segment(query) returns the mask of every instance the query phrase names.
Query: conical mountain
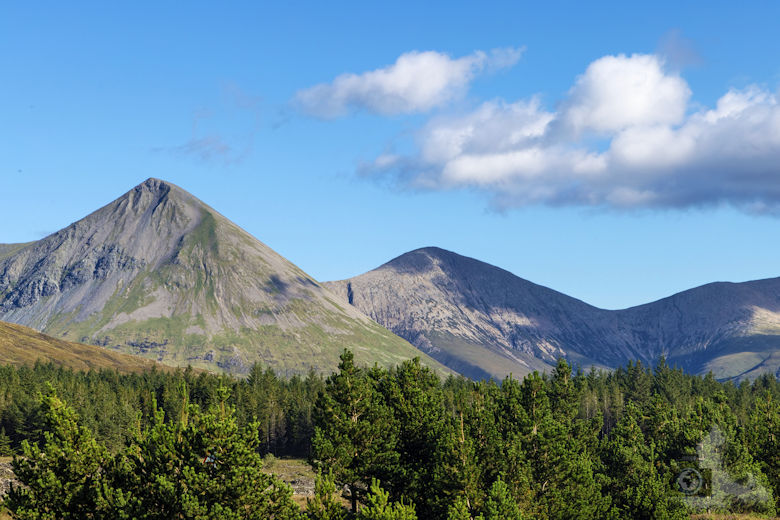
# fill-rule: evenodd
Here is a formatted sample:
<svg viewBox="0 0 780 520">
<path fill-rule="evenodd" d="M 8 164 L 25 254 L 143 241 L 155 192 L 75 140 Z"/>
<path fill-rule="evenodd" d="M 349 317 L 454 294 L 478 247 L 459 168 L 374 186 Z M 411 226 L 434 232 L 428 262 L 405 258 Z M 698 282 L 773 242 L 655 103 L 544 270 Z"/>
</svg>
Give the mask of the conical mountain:
<svg viewBox="0 0 780 520">
<path fill-rule="evenodd" d="M 124 195 L 81 220 L 35 243 L 0 246 L 0 320 L 26 325 L 59 338 L 96 344 L 125 352 L 147 356 L 171 365 L 187 365 L 242 374 L 255 362 L 261 362 L 283 373 L 302 373 L 312 368 L 325 371 L 335 368 L 342 348 L 354 348 L 357 361 L 390 365 L 420 354 L 415 349 L 351 307 L 338 304 L 335 297 L 307 274 L 192 195 L 171 183 L 151 178 Z"/>
<path fill-rule="evenodd" d="M 689 290 L 655 302 L 619 311 L 599 309 L 567 295 L 522 279 L 509 272 L 486 263 L 438 248 L 423 248 L 404 254 L 369 272 L 347 280 L 324 283 L 345 302 L 349 303 L 447 366 L 473 377 L 503 377 L 510 373 L 519 376 L 534 370 L 548 370 L 561 355 L 583 366 L 618 367 L 633 359 L 652 364 L 661 356 L 693 373 L 704 373 L 711 370 L 720 378 L 754 377 L 763 372 L 780 374 L 780 278 L 741 283 L 716 283 Z"/>
</svg>

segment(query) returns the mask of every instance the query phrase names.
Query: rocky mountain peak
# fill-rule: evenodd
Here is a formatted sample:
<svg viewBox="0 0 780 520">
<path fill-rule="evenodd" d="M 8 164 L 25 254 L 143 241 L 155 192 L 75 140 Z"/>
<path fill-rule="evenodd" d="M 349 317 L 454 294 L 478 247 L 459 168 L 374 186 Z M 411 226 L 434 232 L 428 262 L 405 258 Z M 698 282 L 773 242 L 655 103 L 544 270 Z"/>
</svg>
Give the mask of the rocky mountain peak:
<svg viewBox="0 0 780 520">
<path fill-rule="evenodd" d="M 510 279 L 514 282 L 521 281 L 531 284 L 509 272 L 488 263 L 441 248 L 429 246 L 417 249 L 401 255 L 381 266 L 376 270 L 392 269 L 399 273 L 418 274 L 439 272 L 455 278 L 468 278 L 472 277 L 485 278 L 485 274 L 489 274 L 491 279 L 494 277 Z"/>
<path fill-rule="evenodd" d="M 163 190 L 168 191 L 172 185 L 163 180 L 158 178 L 150 177 L 140 184 L 135 188 L 136 190 L 141 189 L 141 190 L 146 189 L 150 191 L 158 191 Z"/>
<path fill-rule="evenodd" d="M 283 371 L 306 372 L 312 367 L 325 370 L 335 367 L 343 347 L 359 348 L 364 362 L 388 365 L 415 356 L 415 348 L 374 323 L 352 307 L 337 305 L 335 297 L 299 268 L 191 194 L 168 181 L 150 178 L 86 217 L 35 243 L 0 248 L 0 319 L 31 327 L 61 338 L 102 345 L 178 365 L 192 365 L 241 373 L 255 361 L 262 361 Z"/>
<path fill-rule="evenodd" d="M 75 290 L 89 292 L 88 286 L 101 287 L 104 294 L 112 286 L 123 285 L 144 269 L 161 265 L 170 259 L 184 236 L 197 227 L 209 208 L 180 188 L 161 180 L 150 178 L 97 211 L 57 232 L 6 255 L 0 262 L 0 310 L 13 314 L 25 314 L 24 309 L 34 305 L 43 299 L 59 300 Z M 107 295 L 102 294 L 96 301 L 81 301 L 81 313 L 94 311 Z"/>
<path fill-rule="evenodd" d="M 389 261 L 377 269 L 392 269 L 398 272 L 421 273 L 431 270 L 434 266 L 434 261 L 439 251 L 444 251 L 437 248 L 426 247 L 405 253 Z"/>
<path fill-rule="evenodd" d="M 162 203 L 170 198 L 175 200 L 180 203 L 201 205 L 205 207 L 207 205 L 185 190 L 174 184 L 161 179 L 151 177 L 135 187 L 117 199 L 117 202 L 126 198 L 132 200 L 135 205 L 154 205 Z"/>
</svg>

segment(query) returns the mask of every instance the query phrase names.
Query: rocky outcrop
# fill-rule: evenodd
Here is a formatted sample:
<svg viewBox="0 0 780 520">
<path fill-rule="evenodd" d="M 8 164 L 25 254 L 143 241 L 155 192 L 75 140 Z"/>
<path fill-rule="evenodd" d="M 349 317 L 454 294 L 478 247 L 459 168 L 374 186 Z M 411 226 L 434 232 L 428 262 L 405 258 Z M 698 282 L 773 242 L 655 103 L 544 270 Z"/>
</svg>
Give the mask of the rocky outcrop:
<svg viewBox="0 0 780 520">
<path fill-rule="evenodd" d="M 0 499 L 7 494 L 10 489 L 11 485 L 18 485 L 18 481 L 16 480 L 12 469 L 10 460 L 0 460 Z"/>
</svg>

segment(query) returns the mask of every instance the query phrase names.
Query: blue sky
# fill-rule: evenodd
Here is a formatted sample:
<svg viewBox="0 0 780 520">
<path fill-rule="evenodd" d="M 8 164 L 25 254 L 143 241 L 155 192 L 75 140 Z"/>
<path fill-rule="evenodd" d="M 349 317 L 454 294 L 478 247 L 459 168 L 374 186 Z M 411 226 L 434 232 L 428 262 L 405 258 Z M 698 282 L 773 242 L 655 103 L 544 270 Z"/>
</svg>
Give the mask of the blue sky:
<svg viewBox="0 0 780 520">
<path fill-rule="evenodd" d="M 775 2 L 654 2 L 638 7 L 625 2 L 509 2 L 275 3 L 136 2 L 119 8 L 105 3 L 6 2 L 0 8 L 0 243 L 33 241 L 82 217 L 150 177 L 164 178 L 190 191 L 317 278 L 324 281 L 357 275 L 409 250 L 433 244 L 498 265 L 518 275 L 608 309 L 644 303 L 713 280 L 735 281 L 780 276 L 778 230 L 780 197 L 780 114 L 776 99 L 780 85 L 780 39 L 775 35 L 780 6 Z"/>
</svg>

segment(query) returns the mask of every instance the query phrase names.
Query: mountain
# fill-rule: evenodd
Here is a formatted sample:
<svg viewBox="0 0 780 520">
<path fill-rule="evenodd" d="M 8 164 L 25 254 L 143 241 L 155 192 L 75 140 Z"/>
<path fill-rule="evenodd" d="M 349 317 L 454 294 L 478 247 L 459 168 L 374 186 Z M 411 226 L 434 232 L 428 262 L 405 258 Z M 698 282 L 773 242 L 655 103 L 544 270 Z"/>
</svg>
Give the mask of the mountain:
<svg viewBox="0 0 780 520">
<path fill-rule="evenodd" d="M 283 373 L 302 373 L 312 369 L 328 371 L 334 368 L 344 347 L 353 349 L 358 362 L 391 365 L 420 354 L 416 349 L 349 306 L 337 303 L 337 298 L 303 271 L 183 189 L 162 180 L 149 179 L 121 197 L 84 218 L 37 242 L 0 246 L 0 320 L 21 324 L 60 338 L 103 346 L 119 351 L 149 357 L 168 364 L 243 373 L 256 361 Z M 424 355 L 423 361 L 440 369 L 441 365 Z"/>
<path fill-rule="evenodd" d="M 503 377 L 511 373 L 520 376 L 530 371 L 548 369 L 561 355 L 573 358 L 584 365 L 612 366 L 614 359 L 630 357 L 635 353 L 613 345 L 604 339 L 609 330 L 609 313 L 558 292 L 522 279 L 500 268 L 438 248 L 424 248 L 407 253 L 365 274 L 343 281 L 325 283 L 331 290 L 378 322 L 451 368 L 472 377 Z M 580 353 L 571 345 L 593 345 Z"/>
<path fill-rule="evenodd" d="M 549 369 L 561 355 L 583 366 L 616 367 L 635 359 L 651 365 L 661 356 L 691 372 L 700 373 L 711 370 L 720 378 L 752 377 L 764 371 L 776 372 L 780 366 L 780 279 L 764 280 L 739 284 L 717 283 L 690 290 L 653 303 L 618 311 L 603 310 L 561 293 L 533 283 L 492 265 L 438 248 L 423 248 L 404 254 L 365 274 L 346 280 L 324 283 L 339 297 L 449 367 L 473 377 L 504 377 L 510 373 L 520 376 L 534 370 Z"/>
<path fill-rule="evenodd" d="M 780 378 L 780 277 L 739 283 L 717 282 L 691 289 L 654 302 L 614 312 L 621 331 L 630 331 L 628 340 L 652 360 L 663 354 L 670 363 L 678 365 L 693 373 L 705 373 L 711 371 L 720 379 L 734 379 L 753 378 L 768 371 Z"/>
<path fill-rule="evenodd" d="M 65 367 L 79 370 L 98 369 L 113 369 L 123 372 L 138 372 L 151 369 L 152 367 L 165 368 L 151 360 L 112 351 L 99 347 L 64 341 L 45 335 L 27 327 L 0 321 L 0 365 L 31 365 L 37 361 L 52 362 Z"/>
</svg>

